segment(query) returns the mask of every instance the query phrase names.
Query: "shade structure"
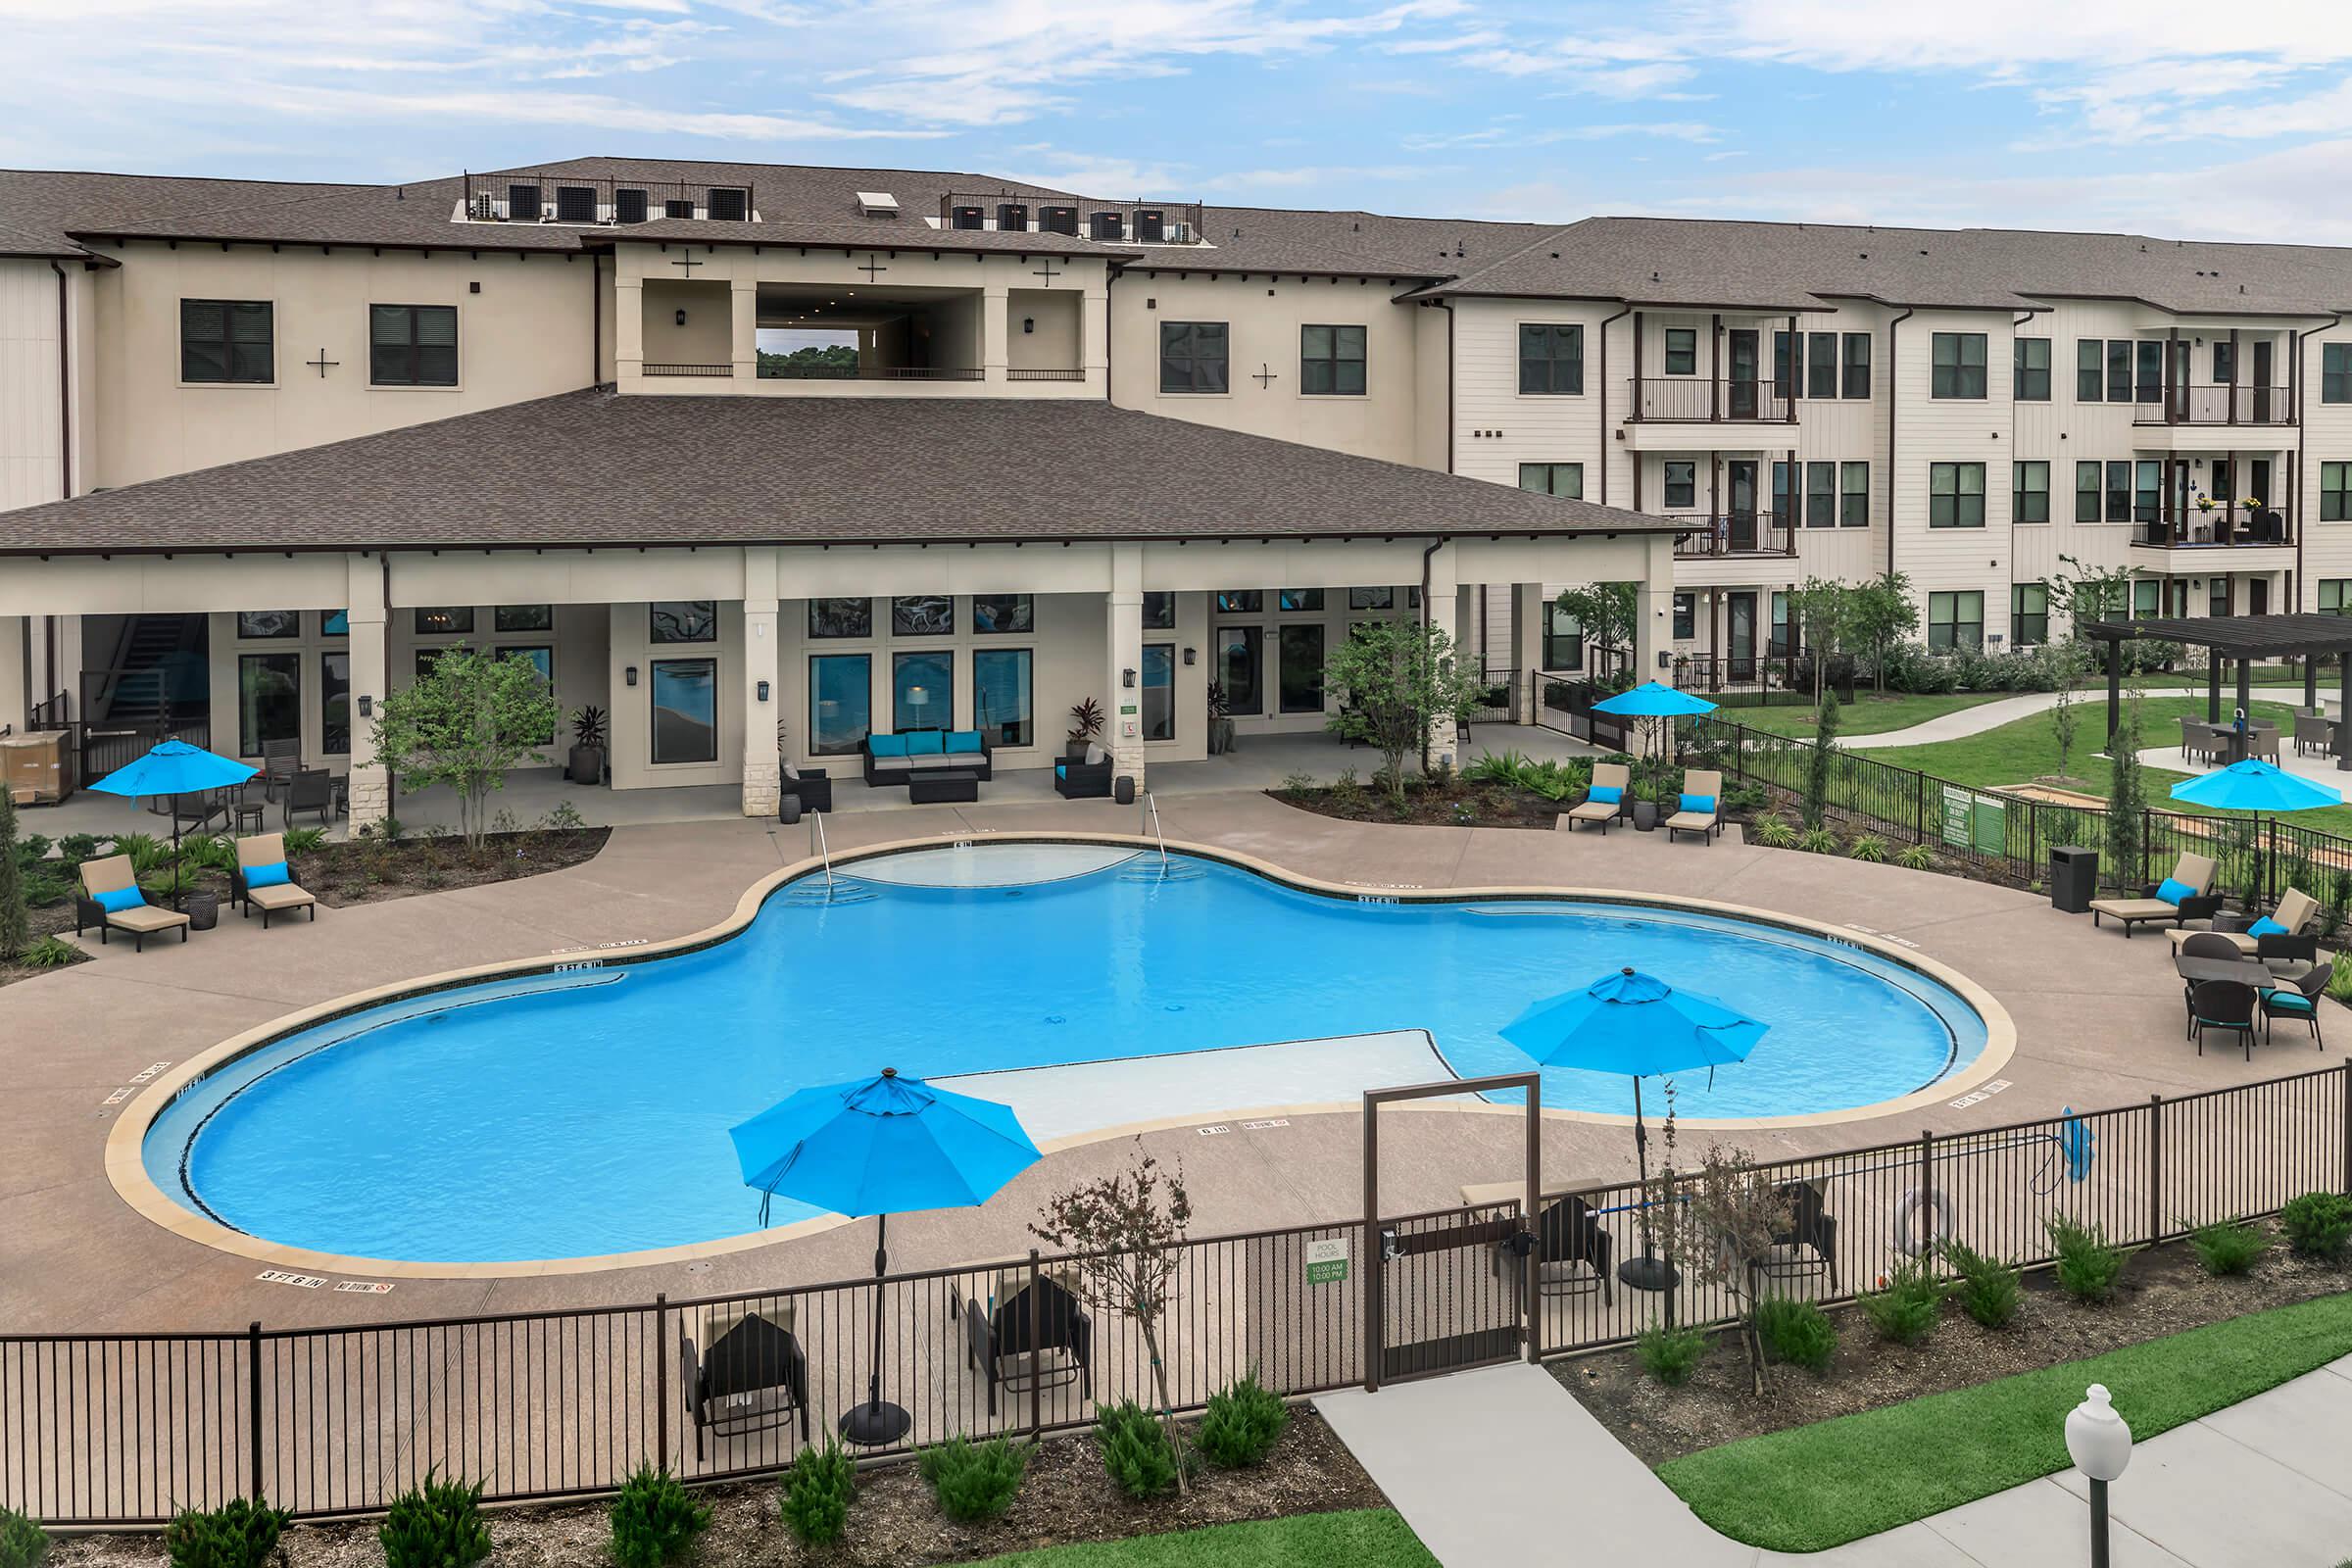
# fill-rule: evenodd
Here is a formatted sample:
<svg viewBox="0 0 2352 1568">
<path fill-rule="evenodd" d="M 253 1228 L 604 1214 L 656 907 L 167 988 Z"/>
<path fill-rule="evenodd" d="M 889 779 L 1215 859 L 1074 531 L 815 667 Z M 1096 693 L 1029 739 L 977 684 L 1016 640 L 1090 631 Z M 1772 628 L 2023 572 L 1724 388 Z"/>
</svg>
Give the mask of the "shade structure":
<svg viewBox="0 0 2352 1568">
<path fill-rule="evenodd" d="M 879 1398 L 884 1279 L 888 1269 L 887 1217 L 894 1212 L 979 1205 L 1041 1155 L 1010 1108 L 1001 1103 L 942 1091 L 889 1068 L 869 1080 L 805 1089 L 729 1130 L 745 1182 L 762 1193 L 761 1219 L 776 1193 L 849 1216 L 878 1216 L 869 1399 L 842 1415 L 839 1429 L 849 1442 L 871 1447 L 895 1443 L 910 1429 L 905 1408 Z"/>
<path fill-rule="evenodd" d="M 2179 783 L 2170 790 L 2171 799 L 2210 808 L 2272 813 L 2289 812 L 2344 804 L 2341 791 L 2297 776 L 2262 760 L 2249 759 Z"/>
<path fill-rule="evenodd" d="M 1694 716 L 1714 711 L 1718 705 L 1654 680 L 1592 705 L 1594 710 L 1621 716 L 1662 717 Z"/>
<path fill-rule="evenodd" d="M 88 786 L 92 791 L 130 798 L 182 795 L 242 784 L 258 772 L 255 767 L 175 739 L 166 739 L 139 758 Z M 176 809 L 172 815 L 173 861 L 172 866 L 172 895 L 175 907 L 179 897 L 180 819 Z"/>
</svg>

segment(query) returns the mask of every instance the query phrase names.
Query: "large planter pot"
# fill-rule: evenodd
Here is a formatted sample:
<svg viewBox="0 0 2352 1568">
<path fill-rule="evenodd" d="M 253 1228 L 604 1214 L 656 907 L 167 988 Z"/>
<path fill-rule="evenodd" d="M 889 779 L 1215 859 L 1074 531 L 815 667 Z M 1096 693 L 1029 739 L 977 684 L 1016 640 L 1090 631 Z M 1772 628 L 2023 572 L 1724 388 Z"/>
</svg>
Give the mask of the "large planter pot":
<svg viewBox="0 0 2352 1568">
<path fill-rule="evenodd" d="M 802 816 L 802 802 L 796 793 L 788 793 L 781 796 L 779 808 L 779 819 L 782 824 L 789 825 L 798 823 Z"/>
<path fill-rule="evenodd" d="M 569 750 L 566 773 L 570 783 L 590 786 L 601 784 L 604 761 L 604 751 L 602 747 L 574 746 Z"/>
<path fill-rule="evenodd" d="M 1230 717 L 1211 718 L 1208 727 L 1208 751 L 1210 755 L 1221 755 L 1232 750 L 1235 735 L 1234 722 Z"/>
<path fill-rule="evenodd" d="M 1084 740 L 1065 740 L 1064 761 L 1081 761 L 1085 760 L 1091 743 Z"/>
<path fill-rule="evenodd" d="M 1638 831 L 1653 831 L 1658 821 L 1658 806 L 1654 801 L 1638 800 L 1632 803 L 1632 822 Z"/>
<path fill-rule="evenodd" d="M 197 931 L 213 930 L 217 924 L 219 908 L 219 895 L 209 892 L 193 892 L 182 895 L 181 911 L 188 916 L 190 928 Z"/>
</svg>

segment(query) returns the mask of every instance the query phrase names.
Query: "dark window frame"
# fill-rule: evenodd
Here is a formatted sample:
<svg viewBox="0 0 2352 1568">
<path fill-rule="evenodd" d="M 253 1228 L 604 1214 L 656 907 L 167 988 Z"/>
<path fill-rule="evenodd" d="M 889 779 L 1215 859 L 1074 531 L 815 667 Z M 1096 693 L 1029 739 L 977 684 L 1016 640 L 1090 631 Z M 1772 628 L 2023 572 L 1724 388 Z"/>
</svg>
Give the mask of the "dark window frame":
<svg viewBox="0 0 2352 1568">
<path fill-rule="evenodd" d="M 1981 401 L 1988 397 L 1987 358 L 1988 334 L 1980 332 L 1935 332 L 1931 340 L 1931 399 Z"/>
<path fill-rule="evenodd" d="M 649 717 L 647 740 L 649 765 L 664 766 L 709 764 L 717 761 L 721 727 L 718 661 L 713 655 L 687 658 L 649 660 L 647 695 Z M 652 712 L 664 671 L 675 666 L 699 666 L 707 674 L 711 703 L 709 728 L 710 746 L 708 755 L 690 756 L 665 756 L 661 753 L 662 727 Z"/>
<path fill-rule="evenodd" d="M 2322 344 L 2321 401 L 2326 404 L 2339 404 L 2352 403 L 2352 343 Z"/>
<path fill-rule="evenodd" d="M 713 643 L 719 640 L 717 600 L 705 601 L 662 601 L 648 603 L 648 643 L 654 647 L 688 646 Z M 682 618 L 678 612 L 680 606 L 685 611 Z"/>
<path fill-rule="evenodd" d="M 1867 400 L 1872 394 L 1872 373 L 1873 336 L 1867 332 L 1847 332 L 1842 335 L 1842 362 L 1841 394 L 1846 399 Z"/>
<path fill-rule="evenodd" d="M 976 636 L 1033 635 L 1035 631 L 1035 596 L 1030 594 L 973 594 L 970 600 L 970 632 Z M 1010 602 L 1010 616 L 998 624 L 984 624 L 981 614 L 981 606 L 986 603 L 1002 606 Z"/>
<path fill-rule="evenodd" d="M 1838 397 L 1840 365 L 1838 334 L 1832 332 L 1814 332 L 1806 335 L 1806 376 L 1807 396 L 1816 399 L 1835 399 Z"/>
<path fill-rule="evenodd" d="M 2013 465 L 2013 500 L 2012 522 L 2022 524 L 2046 524 L 2051 520 L 2049 501 L 2050 466 L 2048 460 L 2014 460 Z M 2037 489 L 2028 482 L 2037 468 L 2040 482 Z"/>
<path fill-rule="evenodd" d="M 1866 527 L 1870 525 L 1870 464 L 1866 461 L 1846 461 L 1840 463 L 1839 526 L 1844 527 Z"/>
<path fill-rule="evenodd" d="M 2075 521 L 2079 523 L 2095 523 L 2101 521 L 2103 511 L 2104 481 L 2103 464 L 2095 460 L 2078 460 L 2076 464 L 2076 499 Z"/>
<path fill-rule="evenodd" d="M 1337 323 L 1304 323 L 1300 329 L 1300 394 L 1304 396 L 1355 397 L 1368 394 L 1368 328 L 1360 324 Z M 1328 333 L 1326 353 L 1316 354 L 1310 351 L 1310 333 Z M 1349 332 L 1353 334 L 1353 355 L 1344 353 Z M 1347 372 L 1351 366 L 1353 386 L 1347 384 L 1350 378 Z"/>
<path fill-rule="evenodd" d="M 2320 521 L 2352 521 L 2352 462 L 2323 462 L 2320 466 Z"/>
<path fill-rule="evenodd" d="M 2010 640 L 2013 647 L 2046 643 L 2049 639 L 2048 585 L 2044 582 L 2018 582 L 2012 584 Z M 2027 609 L 2027 595 L 2036 592 L 2039 596 L 2039 610 Z"/>
<path fill-rule="evenodd" d="M 1568 499 L 1582 499 L 1583 463 L 1579 462 L 1545 463 L 1523 462 L 1518 465 L 1519 488 L 1524 491 Z M 1575 487 L 1572 493 L 1558 488 L 1563 473 L 1574 473 Z M 1533 471 L 1540 471 L 1544 482 L 1542 486 L 1532 485 L 1527 481 Z"/>
<path fill-rule="evenodd" d="M 461 384 L 461 325 L 456 305 L 371 303 L 368 308 L 369 379 L 372 386 L 403 387 L 455 387 Z M 387 312 L 404 312 L 407 316 L 406 341 L 385 341 L 378 336 L 379 322 Z M 428 316 L 447 316 L 451 339 L 446 345 L 424 342 L 421 328 Z M 447 348 L 449 365 L 446 378 L 426 373 L 426 351 Z M 407 361 L 407 374 L 385 374 L 385 351 L 402 350 Z"/>
<path fill-rule="evenodd" d="M 1830 528 L 1838 525 L 1838 464 L 1828 461 L 1806 461 L 1804 472 L 1804 525 L 1808 528 Z"/>
<path fill-rule="evenodd" d="M 2100 338 L 2077 339 L 2076 399 L 2077 403 L 2097 403 L 2105 401 L 2104 392 L 2105 340 Z"/>
<path fill-rule="evenodd" d="M 1584 394 L 1584 328 L 1581 323 L 1522 322 L 1518 324 L 1517 345 L 1519 364 L 1518 391 L 1520 396 L 1579 396 Z"/>
<path fill-rule="evenodd" d="M 1688 510 L 1695 508 L 1695 460 L 1664 460 L 1661 464 L 1662 504 L 1669 509 L 1680 508 Z M 1679 480 L 1676 472 L 1682 470 Z"/>
<path fill-rule="evenodd" d="M 274 351 L 274 301 L 183 297 L 179 302 L 180 363 L 179 381 L 191 385 L 276 385 Z M 220 337 L 191 337 L 189 317 L 191 307 L 218 307 L 220 312 Z M 191 373 L 190 345 L 218 348 L 220 374 Z M 261 349 L 262 373 L 239 373 L 239 349 Z M 240 313 L 261 312 L 261 336 L 238 335 Z"/>
<path fill-rule="evenodd" d="M 1162 320 L 1159 335 L 1159 392 L 1171 395 L 1228 395 L 1230 391 L 1231 329 L 1228 321 Z M 1213 346 L 1205 334 L 1214 329 Z"/>
<path fill-rule="evenodd" d="M 1696 374 L 1696 347 L 1697 329 L 1687 327 L 1665 329 L 1664 374 L 1670 376 L 1689 376 Z"/>
<path fill-rule="evenodd" d="M 1954 650 L 1963 646 L 1980 651 L 1984 645 L 1984 595 L 1982 590 L 1938 590 L 1930 592 L 1926 622 L 1927 646 L 1932 650 Z M 1975 600 L 1975 615 L 1973 620 L 1961 616 L 1962 601 Z M 1937 600 L 1944 600 L 1950 615 L 1940 622 L 1936 617 Z M 1975 637 L 1964 644 L 1960 637 L 1961 627 L 1975 627 Z M 1938 627 L 1942 630 L 1939 640 Z"/>
<path fill-rule="evenodd" d="M 1938 529 L 1971 529 L 1985 527 L 1985 465 L 1982 462 L 1931 462 L 1929 481 L 1929 527 Z M 1944 521 L 1936 520 L 1939 500 L 1949 501 Z M 1976 482 L 1974 491 L 1965 488 L 1963 481 L 1972 471 Z M 1948 474 L 1950 488 L 1938 492 L 1937 482 Z"/>
<path fill-rule="evenodd" d="M 1009 662 L 1021 671 L 1022 737 L 1017 739 L 1006 733 L 1007 727 L 1000 720 L 994 722 L 999 734 L 993 744 L 1011 748 L 1035 746 L 1038 742 L 1035 693 L 1037 650 L 1031 646 L 1011 647 L 991 646 L 972 650 L 972 686 L 974 710 L 974 727 L 986 731 L 993 722 L 979 711 L 986 690 L 982 677 L 982 668 Z"/>
<path fill-rule="evenodd" d="M 856 640 L 874 637 L 873 596 L 823 596 L 807 600 L 807 637 L 813 641 Z M 844 616 L 841 612 L 819 610 L 827 607 L 863 606 L 862 618 Z"/>
<path fill-rule="evenodd" d="M 2047 402 L 2052 400 L 2051 338 L 2020 336 L 2013 340 L 2013 398 L 2017 401 Z M 2038 353 L 2039 365 L 2034 364 L 2036 349 Z"/>
</svg>

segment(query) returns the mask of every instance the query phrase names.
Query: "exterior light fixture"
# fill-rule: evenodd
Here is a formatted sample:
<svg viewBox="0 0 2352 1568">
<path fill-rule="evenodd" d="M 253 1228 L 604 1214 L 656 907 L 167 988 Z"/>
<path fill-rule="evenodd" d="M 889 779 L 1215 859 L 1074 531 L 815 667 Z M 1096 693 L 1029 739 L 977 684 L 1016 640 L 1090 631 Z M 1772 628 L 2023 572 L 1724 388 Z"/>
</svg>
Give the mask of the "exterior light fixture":
<svg viewBox="0 0 2352 1568">
<path fill-rule="evenodd" d="M 757 684 L 758 702 L 764 703 L 769 702 L 770 690 L 770 684 L 767 680 L 761 679 Z"/>
<path fill-rule="evenodd" d="M 372 716 L 372 697 L 368 695 L 361 695 L 358 699 L 358 715 L 364 718 Z"/>
<path fill-rule="evenodd" d="M 1022 329 L 1025 334 L 1033 334 L 1035 329 L 1034 318 L 1024 318 Z"/>
<path fill-rule="evenodd" d="M 638 683 L 638 667 L 634 665 L 624 667 L 624 685 L 634 688 Z"/>
<path fill-rule="evenodd" d="M 681 308 L 675 311 L 675 325 L 682 327 L 687 324 L 687 311 Z"/>
<path fill-rule="evenodd" d="M 1195 648 L 1187 647 L 1182 650 L 1182 661 L 1185 666 L 1192 666 L 1196 663 L 1197 652 Z"/>
<path fill-rule="evenodd" d="M 2127 1423 L 2114 1411 L 2109 1391 L 2104 1385 L 2089 1385 L 2084 1401 L 2068 1414 L 2063 1428 L 2069 1455 L 2088 1480 L 2091 1516 L 2091 1568 L 2109 1568 L 2109 1537 L 2108 1483 L 2122 1476 L 2128 1464 L 2134 1440 Z"/>
<path fill-rule="evenodd" d="M 1131 667 L 1122 669 L 1122 688 L 1131 689 L 1136 686 L 1137 671 Z"/>
</svg>

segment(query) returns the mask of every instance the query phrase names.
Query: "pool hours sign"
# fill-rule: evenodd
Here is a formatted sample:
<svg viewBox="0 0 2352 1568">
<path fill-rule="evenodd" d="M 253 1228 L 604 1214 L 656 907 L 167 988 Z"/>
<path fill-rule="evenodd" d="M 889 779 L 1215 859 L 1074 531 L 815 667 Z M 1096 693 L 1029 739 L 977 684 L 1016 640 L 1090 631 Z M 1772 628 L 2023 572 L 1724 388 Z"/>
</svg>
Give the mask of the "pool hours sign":
<svg viewBox="0 0 2352 1568">
<path fill-rule="evenodd" d="M 1305 1281 L 1309 1285 L 1345 1283 L 1348 1275 L 1348 1243 L 1344 1237 L 1324 1240 L 1310 1240 L 1305 1245 Z"/>
</svg>

